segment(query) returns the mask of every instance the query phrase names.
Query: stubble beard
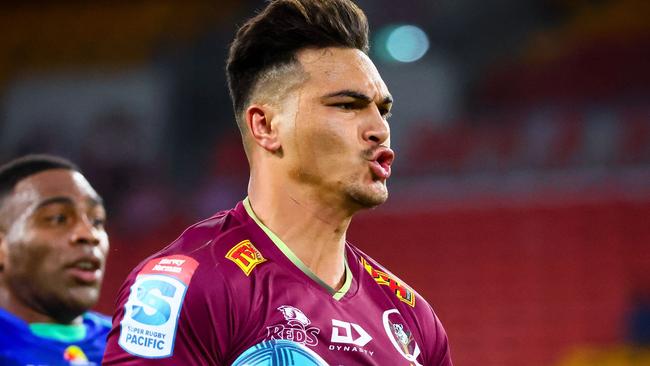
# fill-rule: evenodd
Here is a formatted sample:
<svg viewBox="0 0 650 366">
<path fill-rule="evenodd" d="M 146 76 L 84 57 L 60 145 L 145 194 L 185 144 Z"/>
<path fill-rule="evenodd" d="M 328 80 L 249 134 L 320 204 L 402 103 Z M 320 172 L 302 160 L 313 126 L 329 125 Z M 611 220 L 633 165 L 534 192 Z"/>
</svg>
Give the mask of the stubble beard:
<svg viewBox="0 0 650 366">
<path fill-rule="evenodd" d="M 18 299 L 24 304 L 38 312 L 45 314 L 63 323 L 68 323 L 94 306 L 99 299 L 101 279 L 98 284 L 90 285 L 79 284 L 61 273 L 62 269 L 53 269 L 42 272 L 33 270 L 41 258 L 33 251 L 28 253 L 37 258 L 21 264 L 17 258 L 12 259 L 19 270 L 10 274 L 5 274 L 5 280 L 8 286 Z"/>
<path fill-rule="evenodd" d="M 361 209 L 366 209 L 373 208 L 382 204 L 388 199 L 388 192 L 386 182 L 372 178 L 370 185 L 363 173 L 353 174 L 349 175 L 345 178 L 332 182 L 326 182 L 322 176 L 317 171 L 313 171 L 310 166 L 301 166 L 290 172 L 289 176 L 304 184 L 322 189 L 341 198 L 344 205 L 348 205 L 354 211 Z"/>
<path fill-rule="evenodd" d="M 367 209 L 376 207 L 384 203 L 388 197 L 388 193 L 386 185 L 384 182 L 374 181 L 372 186 L 368 186 L 358 181 L 347 185 L 345 192 L 346 196 L 357 206 Z"/>
<path fill-rule="evenodd" d="M 39 312 L 45 314 L 65 323 L 69 322 L 93 307 L 97 302 L 99 297 L 100 287 L 96 285 L 91 286 L 74 284 L 63 278 L 51 274 L 47 276 L 31 277 L 28 278 L 19 276 L 12 277 L 8 281 L 9 285 L 20 299 L 20 301 Z M 56 281 L 53 287 L 50 281 Z"/>
</svg>

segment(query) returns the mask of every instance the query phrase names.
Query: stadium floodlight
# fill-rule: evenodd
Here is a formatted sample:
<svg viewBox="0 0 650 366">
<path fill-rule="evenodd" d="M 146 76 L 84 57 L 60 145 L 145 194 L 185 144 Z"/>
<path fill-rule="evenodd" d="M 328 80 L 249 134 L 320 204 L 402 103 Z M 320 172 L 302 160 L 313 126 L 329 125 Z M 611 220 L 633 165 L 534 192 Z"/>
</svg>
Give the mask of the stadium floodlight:
<svg viewBox="0 0 650 366">
<path fill-rule="evenodd" d="M 381 30 L 378 34 L 375 44 L 378 47 L 377 52 L 377 56 L 384 61 L 409 63 L 417 61 L 425 55 L 429 48 L 429 40 L 427 34 L 419 26 L 408 25 L 388 26 Z"/>
</svg>

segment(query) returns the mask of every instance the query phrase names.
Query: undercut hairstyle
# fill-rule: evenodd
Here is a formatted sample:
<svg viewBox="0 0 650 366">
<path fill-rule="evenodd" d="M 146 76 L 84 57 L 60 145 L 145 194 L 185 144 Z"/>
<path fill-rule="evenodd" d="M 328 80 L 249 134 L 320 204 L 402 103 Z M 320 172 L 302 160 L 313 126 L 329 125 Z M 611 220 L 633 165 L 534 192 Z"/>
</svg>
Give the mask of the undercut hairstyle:
<svg viewBox="0 0 650 366">
<path fill-rule="evenodd" d="M 64 158 L 52 155 L 44 154 L 33 154 L 17 158 L 1 166 L 0 167 L 0 207 L 2 207 L 3 202 L 6 197 L 11 194 L 16 185 L 22 180 L 30 176 L 47 170 L 56 169 L 65 169 L 80 172 L 79 166 Z"/>
<path fill-rule="evenodd" d="M 229 89 L 237 122 L 243 136 L 245 128 L 242 118 L 245 109 L 261 81 L 278 83 L 288 76 L 287 70 L 292 70 L 291 66 L 298 65 L 296 54 L 302 49 L 334 47 L 358 49 L 367 54 L 369 48 L 368 41 L 368 21 L 362 10 L 352 0 L 271 0 L 263 10 L 240 27 L 230 47 L 226 68 Z"/>
</svg>

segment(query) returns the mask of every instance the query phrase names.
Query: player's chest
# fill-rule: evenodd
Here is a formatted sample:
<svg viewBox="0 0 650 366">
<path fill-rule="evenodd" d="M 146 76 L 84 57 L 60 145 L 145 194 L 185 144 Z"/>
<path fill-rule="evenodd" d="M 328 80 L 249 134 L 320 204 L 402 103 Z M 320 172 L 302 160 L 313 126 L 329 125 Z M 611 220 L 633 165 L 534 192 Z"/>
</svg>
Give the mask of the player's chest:
<svg viewBox="0 0 650 366">
<path fill-rule="evenodd" d="M 415 365 L 422 364 L 422 355 L 411 325 L 407 322 L 407 318 L 391 302 L 355 301 L 339 301 L 310 295 L 309 291 L 279 296 L 254 315 L 247 327 L 250 331 L 250 336 L 245 338 L 246 349 L 266 341 L 288 341 L 293 342 L 323 358 L 330 365 Z"/>
<path fill-rule="evenodd" d="M 41 366 L 57 365 L 99 366 L 103 353 L 103 347 L 99 348 L 88 342 L 80 342 L 77 344 L 64 345 L 59 342 L 53 341 L 38 337 L 16 337 L 17 340 L 10 345 L 3 345 L 0 351 L 0 365 L 43 365 Z"/>
</svg>

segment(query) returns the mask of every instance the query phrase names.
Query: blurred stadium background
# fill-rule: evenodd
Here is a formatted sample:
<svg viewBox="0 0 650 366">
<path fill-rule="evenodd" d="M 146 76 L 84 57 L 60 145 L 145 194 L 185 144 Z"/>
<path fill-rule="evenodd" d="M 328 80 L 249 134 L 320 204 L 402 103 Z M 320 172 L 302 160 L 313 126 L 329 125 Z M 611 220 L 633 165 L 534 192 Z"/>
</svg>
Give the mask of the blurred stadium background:
<svg viewBox="0 0 650 366">
<path fill-rule="evenodd" d="M 353 221 L 350 238 L 411 284 L 431 302 L 448 329 L 456 366 L 522 366 L 650 365 L 650 2 L 643 0 L 453 0 L 419 1 L 358 0 L 369 16 L 373 33 L 372 55 L 397 101 L 391 122 L 397 158 L 389 203 Z M 246 195 L 247 167 L 232 114 L 223 71 L 227 46 L 237 25 L 263 4 L 259 1 L 72 1 L 4 1 L 0 5 L 0 162 L 31 151 L 61 154 L 78 162 L 107 202 L 112 246 L 106 280 L 98 310 L 112 314 L 114 295 L 128 271 L 140 260 L 173 240 L 187 224 L 232 205 Z"/>
</svg>

